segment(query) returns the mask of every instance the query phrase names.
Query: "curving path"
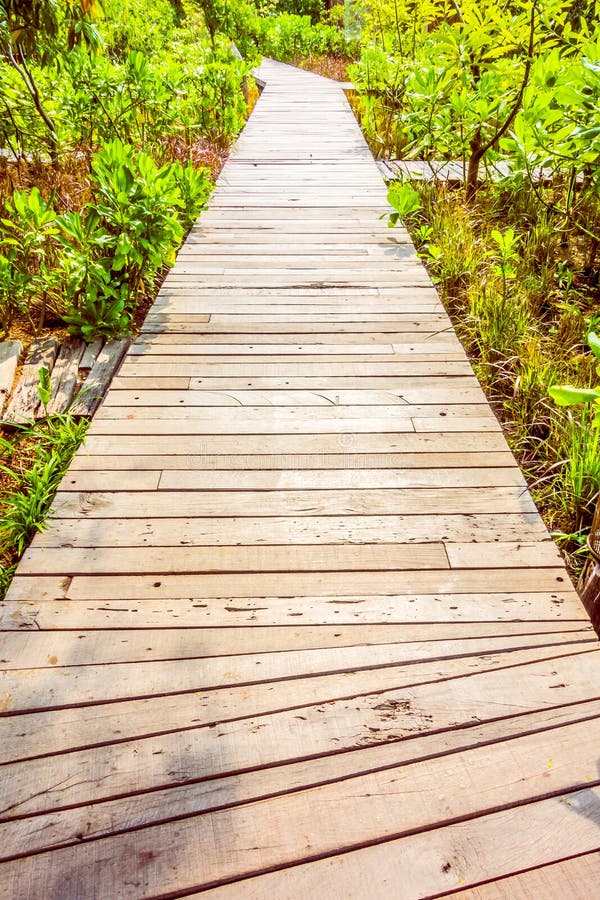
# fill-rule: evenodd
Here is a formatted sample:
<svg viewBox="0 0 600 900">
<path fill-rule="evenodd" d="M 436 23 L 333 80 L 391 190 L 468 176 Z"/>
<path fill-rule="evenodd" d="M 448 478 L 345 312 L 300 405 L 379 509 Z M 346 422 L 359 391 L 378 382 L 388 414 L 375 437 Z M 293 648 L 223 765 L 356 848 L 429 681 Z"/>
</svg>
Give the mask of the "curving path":
<svg viewBox="0 0 600 900">
<path fill-rule="evenodd" d="M 339 85 L 269 61 L 262 70 L 268 84 L 202 216 L 182 250 L 56 498 L 53 523 L 28 549 L 3 608 L 0 740 L 0 896 L 17 900 L 205 896 L 219 900 L 307 898 L 422 898 L 449 892 L 456 898 L 589 897 L 600 877 L 600 653 L 583 610 L 408 234 L 381 221 L 386 190 Z"/>
</svg>

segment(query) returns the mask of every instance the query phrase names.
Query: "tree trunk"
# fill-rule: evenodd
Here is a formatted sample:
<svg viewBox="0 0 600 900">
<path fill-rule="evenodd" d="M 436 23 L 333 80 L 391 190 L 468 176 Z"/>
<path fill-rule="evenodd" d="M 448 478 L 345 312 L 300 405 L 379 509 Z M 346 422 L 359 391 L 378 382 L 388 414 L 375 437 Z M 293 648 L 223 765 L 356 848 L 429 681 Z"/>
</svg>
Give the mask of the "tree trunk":
<svg viewBox="0 0 600 900">
<path fill-rule="evenodd" d="M 471 152 L 469 158 L 466 185 L 466 197 L 467 201 L 471 201 L 476 197 L 478 186 L 478 176 L 480 164 L 484 151 L 481 139 L 481 130 L 479 128 L 470 142 L 470 148 Z"/>
</svg>

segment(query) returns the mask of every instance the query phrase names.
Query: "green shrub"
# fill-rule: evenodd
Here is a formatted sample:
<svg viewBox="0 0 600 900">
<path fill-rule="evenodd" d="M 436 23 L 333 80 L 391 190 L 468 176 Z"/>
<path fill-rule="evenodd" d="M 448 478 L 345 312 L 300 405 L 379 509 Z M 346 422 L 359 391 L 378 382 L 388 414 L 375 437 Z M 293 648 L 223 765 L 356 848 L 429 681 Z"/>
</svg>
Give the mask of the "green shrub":
<svg viewBox="0 0 600 900">
<path fill-rule="evenodd" d="M 43 294 L 48 282 L 48 273 L 54 261 L 55 237 L 58 231 L 56 224 L 56 214 L 51 205 L 45 202 L 38 188 L 34 187 L 30 192 L 15 190 L 10 201 L 6 201 L 4 214 L 0 221 L 0 324 L 3 332 L 7 331 L 16 313 L 21 312 L 31 316 L 33 300 Z"/>
<path fill-rule="evenodd" d="M 334 26 L 322 24 L 313 25 L 309 16 L 301 16 L 289 14 L 283 14 L 262 20 L 260 39 L 260 48 L 264 55 L 286 62 L 291 62 L 301 57 L 330 55 L 334 57 L 347 58 L 353 54 L 353 49 L 346 41 L 342 32 Z"/>
</svg>

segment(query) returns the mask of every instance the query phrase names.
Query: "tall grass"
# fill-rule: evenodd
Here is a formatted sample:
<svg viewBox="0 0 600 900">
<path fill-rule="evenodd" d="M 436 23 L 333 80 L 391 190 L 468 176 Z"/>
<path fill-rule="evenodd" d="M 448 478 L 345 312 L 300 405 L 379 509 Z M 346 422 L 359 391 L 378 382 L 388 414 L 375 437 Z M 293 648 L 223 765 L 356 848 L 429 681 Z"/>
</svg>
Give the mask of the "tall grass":
<svg viewBox="0 0 600 900">
<path fill-rule="evenodd" d="M 0 597 L 4 596 L 12 578 L 18 560 L 35 534 L 46 527 L 47 519 L 56 490 L 69 465 L 74 454 L 84 439 L 89 423 L 86 419 L 76 419 L 67 413 L 35 424 L 20 426 L 12 437 L 0 437 L 0 471 L 4 488 L 0 494 Z"/>
<path fill-rule="evenodd" d="M 577 244 L 561 222 L 525 191 L 510 191 L 504 186 L 491 185 L 480 190 L 477 203 L 466 205 L 462 191 L 443 185 L 416 183 L 423 206 L 407 222 L 482 384 L 503 421 L 508 441 L 521 463 L 549 528 L 561 536 L 564 548 L 571 554 L 579 554 L 590 526 L 600 487 L 600 429 L 593 427 L 591 414 L 582 408 L 571 411 L 557 408 L 547 395 L 550 384 L 572 383 L 584 386 L 597 382 L 594 358 L 586 347 L 586 333 L 597 320 L 597 287 L 585 279 Z M 579 565 L 579 555 L 569 559 L 576 569 Z"/>
</svg>

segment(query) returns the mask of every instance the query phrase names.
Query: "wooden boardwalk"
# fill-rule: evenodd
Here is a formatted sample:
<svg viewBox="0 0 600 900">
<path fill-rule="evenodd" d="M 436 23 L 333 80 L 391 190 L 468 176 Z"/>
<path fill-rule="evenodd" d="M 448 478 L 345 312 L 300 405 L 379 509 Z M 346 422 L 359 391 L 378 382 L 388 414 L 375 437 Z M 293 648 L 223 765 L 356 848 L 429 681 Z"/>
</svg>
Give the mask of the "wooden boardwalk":
<svg viewBox="0 0 600 900">
<path fill-rule="evenodd" d="M 585 898 L 595 896 L 600 879 L 600 653 L 583 609 L 408 235 L 378 219 L 385 208 L 385 188 L 339 86 L 307 73 L 266 62 L 267 87 L 220 180 L 209 208 L 193 230 L 56 497 L 54 521 L 26 553 L 3 608 L 1 712 L 0 897 L 17 900 L 209 897 L 215 900 L 350 898 Z"/>
</svg>

